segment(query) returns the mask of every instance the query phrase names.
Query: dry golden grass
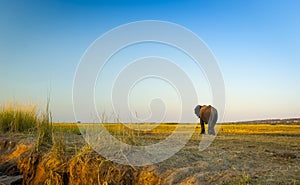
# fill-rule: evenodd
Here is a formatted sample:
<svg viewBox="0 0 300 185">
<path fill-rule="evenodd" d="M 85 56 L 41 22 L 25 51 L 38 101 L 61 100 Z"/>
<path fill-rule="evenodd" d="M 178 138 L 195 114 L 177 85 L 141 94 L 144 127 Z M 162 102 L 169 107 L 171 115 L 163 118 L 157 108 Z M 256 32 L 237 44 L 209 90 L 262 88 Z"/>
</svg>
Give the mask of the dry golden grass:
<svg viewBox="0 0 300 185">
<path fill-rule="evenodd" d="M 46 150 L 32 151 L 22 156 L 18 163 L 18 168 L 22 171 L 24 178 L 24 183 L 31 184 L 171 184 L 175 183 L 180 184 L 225 184 L 277 183 L 290 184 L 291 182 L 300 183 L 297 179 L 297 161 L 300 157 L 298 151 L 300 151 L 299 138 L 300 140 L 300 125 L 289 125 L 279 124 L 275 125 L 263 124 L 231 124 L 217 125 L 219 132 L 211 147 L 202 152 L 198 152 L 198 145 L 200 140 L 199 133 L 200 129 L 198 125 L 192 138 L 182 150 L 171 158 L 158 164 L 148 166 L 144 168 L 121 165 L 107 160 L 94 151 L 90 146 L 86 145 L 80 146 L 76 152 L 68 152 L 67 148 L 75 142 L 75 139 L 81 138 L 81 143 L 85 144 L 83 139 L 79 134 L 78 124 L 58 123 L 52 125 L 54 131 L 51 148 Z M 194 126 L 190 124 L 162 124 L 158 125 L 148 124 L 132 124 L 128 125 L 118 124 L 104 124 L 105 128 L 112 134 L 121 140 L 128 143 L 137 145 L 155 143 L 163 139 L 173 132 L 178 127 L 182 127 L 181 132 L 189 132 Z M 100 125 L 94 124 L 81 124 L 81 129 L 95 127 Z M 13 156 L 24 148 L 17 147 Z"/>
<path fill-rule="evenodd" d="M 39 152 L 33 152 L 26 155 L 18 162 L 18 167 L 21 171 L 24 177 L 23 184 L 72 184 L 76 185 L 87 184 L 111 184 L 115 185 L 122 184 L 145 184 L 154 185 L 159 184 L 161 180 L 156 173 L 155 169 L 147 167 L 138 169 L 130 166 L 122 165 L 107 160 L 94 151 L 92 149 L 89 145 L 85 145 L 76 155 L 67 157 L 61 153 L 57 153 L 55 146 L 49 151 L 45 153 Z"/>
<path fill-rule="evenodd" d="M 268 124 L 221 124 L 216 126 L 219 130 L 219 134 L 300 134 L 300 125 L 294 124 L 278 124 L 274 125 Z M 164 123 L 157 125 L 153 126 L 153 124 L 149 124 L 145 123 L 146 124 L 103 124 L 105 128 L 113 134 L 122 135 L 129 132 L 133 133 L 137 135 L 146 134 L 169 134 L 173 132 L 177 127 L 181 127 L 180 131 L 185 132 L 191 131 L 194 125 L 190 124 L 170 124 Z M 80 131 L 78 128 L 77 124 L 69 123 L 54 123 L 54 129 L 64 131 L 62 132 L 79 133 Z M 97 126 L 97 124 L 81 124 L 81 129 Z M 198 125 L 195 131 L 199 131 L 199 125 Z M 207 125 L 205 125 L 205 126 L 207 130 Z"/>
<path fill-rule="evenodd" d="M 300 134 L 300 125 L 284 124 L 270 125 L 272 124 L 225 124 L 220 126 L 220 133 L 239 134 Z"/>
</svg>

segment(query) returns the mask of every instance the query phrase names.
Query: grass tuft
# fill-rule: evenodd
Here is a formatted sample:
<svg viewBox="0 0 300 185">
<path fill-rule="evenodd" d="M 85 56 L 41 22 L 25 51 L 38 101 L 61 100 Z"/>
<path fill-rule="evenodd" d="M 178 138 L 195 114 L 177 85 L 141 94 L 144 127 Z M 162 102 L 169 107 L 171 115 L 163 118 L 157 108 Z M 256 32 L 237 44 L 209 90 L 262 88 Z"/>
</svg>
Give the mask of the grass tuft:
<svg viewBox="0 0 300 185">
<path fill-rule="evenodd" d="M 4 105 L 0 106 L 0 133 L 25 133 L 27 132 L 32 133 L 36 133 L 37 137 L 36 149 L 39 150 L 40 147 L 43 146 L 51 147 L 53 143 L 53 135 L 52 118 L 51 113 L 49 109 L 49 104 L 50 100 L 48 99 L 46 107 L 46 111 L 40 114 L 37 113 L 36 105 L 30 104 L 20 104 L 15 102 L 13 103 L 9 102 Z"/>
<path fill-rule="evenodd" d="M 49 104 L 50 102 L 48 98 L 46 109 L 46 112 L 42 115 L 41 119 L 38 123 L 37 121 L 37 137 L 36 150 L 38 151 L 41 147 L 45 147 L 49 148 L 53 143 L 53 125 L 51 113 L 49 110 Z"/>
<path fill-rule="evenodd" d="M 16 103 L 11 103 L 9 102 L 4 105 L 0 107 L 0 132 L 4 133 L 7 132 L 24 132 L 29 131 L 34 129 L 39 119 L 37 115 L 36 109 L 36 105 L 28 104 L 29 105 L 24 105 Z"/>
</svg>

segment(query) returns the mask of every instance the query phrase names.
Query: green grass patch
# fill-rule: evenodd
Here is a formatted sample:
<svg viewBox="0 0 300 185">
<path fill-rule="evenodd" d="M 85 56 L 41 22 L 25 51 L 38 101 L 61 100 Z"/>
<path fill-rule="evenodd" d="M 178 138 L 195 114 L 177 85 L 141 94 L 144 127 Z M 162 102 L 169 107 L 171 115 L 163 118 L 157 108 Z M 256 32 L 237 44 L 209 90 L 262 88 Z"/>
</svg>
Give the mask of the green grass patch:
<svg viewBox="0 0 300 185">
<path fill-rule="evenodd" d="M 37 114 L 36 107 L 35 105 L 30 104 L 24 105 L 16 103 L 7 103 L 7 104 L 0 106 L 0 132 L 21 132 L 33 130 L 39 121 L 39 118 Z"/>
<path fill-rule="evenodd" d="M 39 113 L 36 108 L 37 106 L 33 104 L 22 104 L 14 102 L 14 103 L 9 102 L 4 105 L 0 105 L 0 133 L 32 133 L 36 135 L 37 139 L 36 148 L 38 151 L 41 146 L 51 146 L 53 143 L 53 134 L 52 119 L 51 114 L 49 110 L 49 99 L 46 107 L 46 111 Z"/>
</svg>

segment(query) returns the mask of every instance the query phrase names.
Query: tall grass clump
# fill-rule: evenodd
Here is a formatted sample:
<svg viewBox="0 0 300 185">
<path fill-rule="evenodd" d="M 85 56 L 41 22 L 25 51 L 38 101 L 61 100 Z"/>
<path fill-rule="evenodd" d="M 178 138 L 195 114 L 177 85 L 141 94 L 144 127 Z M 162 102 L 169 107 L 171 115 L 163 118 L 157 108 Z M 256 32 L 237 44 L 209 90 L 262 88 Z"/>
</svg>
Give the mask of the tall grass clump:
<svg viewBox="0 0 300 185">
<path fill-rule="evenodd" d="M 41 113 L 37 112 L 37 106 L 32 104 L 20 104 L 15 102 L 13 103 L 8 102 L 4 105 L 0 106 L 0 132 L 4 133 L 7 132 L 27 132 L 36 133 L 37 137 L 37 150 L 42 146 L 51 146 L 53 143 L 53 137 L 52 139 L 53 132 L 51 112 L 50 113 L 49 107 L 50 99 L 47 100 L 46 110 Z"/>
<path fill-rule="evenodd" d="M 48 98 L 46 108 L 46 112 L 42 114 L 40 119 L 37 123 L 37 137 L 36 150 L 38 150 L 41 148 L 39 147 L 45 146 L 47 147 L 52 145 L 53 143 L 53 125 L 51 113 L 49 109 L 49 105 L 50 101 Z"/>
<path fill-rule="evenodd" d="M 27 105 L 9 102 L 4 105 L 0 106 L 0 132 L 21 132 L 28 131 L 34 129 L 36 125 L 39 120 L 37 115 L 36 106 L 37 105 L 27 104 Z"/>
</svg>

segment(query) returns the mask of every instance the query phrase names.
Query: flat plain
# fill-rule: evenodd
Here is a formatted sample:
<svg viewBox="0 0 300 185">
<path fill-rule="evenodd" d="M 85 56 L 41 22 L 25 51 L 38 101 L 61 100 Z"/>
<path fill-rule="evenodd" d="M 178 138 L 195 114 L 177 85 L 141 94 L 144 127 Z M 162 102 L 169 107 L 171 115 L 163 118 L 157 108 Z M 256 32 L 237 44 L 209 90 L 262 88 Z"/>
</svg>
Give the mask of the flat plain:
<svg viewBox="0 0 300 185">
<path fill-rule="evenodd" d="M 21 174 L 24 182 L 39 184 L 45 182 L 52 184 L 120 184 L 240 184 L 300 184 L 300 125 L 286 124 L 222 124 L 216 126 L 219 131 L 210 146 L 203 151 L 199 151 L 199 144 L 203 136 L 199 134 L 200 127 L 196 127 L 189 142 L 177 153 L 168 159 L 156 164 L 140 167 L 120 165 L 109 162 L 95 152 L 86 143 L 83 137 L 86 127 L 90 128 L 96 125 L 86 124 L 81 124 L 83 135 L 76 124 L 53 124 L 53 135 L 54 141 L 52 145 L 46 146 L 38 151 L 32 152 L 35 145 L 35 134 L 9 133 L 1 134 L 0 168 L 8 164 L 13 165 L 12 160 L 16 165 L 19 173 L 14 174 L 6 170 L 2 174 L 15 176 Z M 105 128 L 114 136 L 125 143 L 133 145 L 147 145 L 157 143 L 168 137 L 178 127 L 183 127 L 182 132 L 190 131 L 191 124 L 133 124 L 129 125 L 117 124 L 104 124 Z M 27 164 L 28 156 L 31 160 L 35 156 L 41 163 L 33 165 Z M 25 170 L 30 171 L 24 174 Z"/>
</svg>

